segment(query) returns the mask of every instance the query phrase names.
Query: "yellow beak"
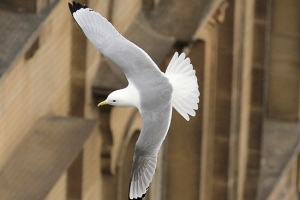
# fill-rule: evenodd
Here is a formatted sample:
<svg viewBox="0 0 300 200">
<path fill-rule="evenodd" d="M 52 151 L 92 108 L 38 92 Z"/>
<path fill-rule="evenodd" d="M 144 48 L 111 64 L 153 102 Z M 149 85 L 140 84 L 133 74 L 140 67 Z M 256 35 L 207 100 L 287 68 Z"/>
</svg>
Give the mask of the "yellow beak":
<svg viewBox="0 0 300 200">
<path fill-rule="evenodd" d="M 97 106 L 99 107 L 100 106 L 106 105 L 109 104 L 105 101 L 100 102 Z"/>
</svg>

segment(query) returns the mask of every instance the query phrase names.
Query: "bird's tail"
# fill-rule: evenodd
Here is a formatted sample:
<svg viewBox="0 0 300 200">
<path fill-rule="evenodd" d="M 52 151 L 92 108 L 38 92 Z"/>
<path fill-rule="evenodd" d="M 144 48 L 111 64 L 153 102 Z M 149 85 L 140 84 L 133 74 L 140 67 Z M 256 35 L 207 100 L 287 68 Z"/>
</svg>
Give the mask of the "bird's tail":
<svg viewBox="0 0 300 200">
<path fill-rule="evenodd" d="M 195 116 L 195 112 L 198 108 L 199 99 L 200 93 L 198 89 L 198 85 L 197 78 L 195 75 L 195 71 L 192 64 L 190 63 L 190 59 L 187 57 L 186 59 L 185 53 L 181 53 L 180 55 L 176 52 L 170 62 L 166 70 L 165 75 L 169 80 L 173 88 L 172 102 L 172 106 L 189 122 L 189 115 Z"/>
</svg>

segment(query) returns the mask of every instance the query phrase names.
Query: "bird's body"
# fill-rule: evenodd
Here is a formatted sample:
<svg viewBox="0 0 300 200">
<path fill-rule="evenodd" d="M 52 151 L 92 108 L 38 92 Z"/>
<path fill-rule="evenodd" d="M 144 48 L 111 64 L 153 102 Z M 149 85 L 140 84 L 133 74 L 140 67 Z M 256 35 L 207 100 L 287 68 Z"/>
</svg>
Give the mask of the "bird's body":
<svg viewBox="0 0 300 200">
<path fill-rule="evenodd" d="M 199 95 L 197 79 L 189 58 L 185 58 L 184 52 L 179 56 L 175 53 L 167 69 L 166 73 L 161 72 L 157 66 L 146 52 L 125 38 L 103 17 L 98 13 L 89 8 L 74 2 L 69 7 L 72 15 L 87 37 L 101 53 L 117 64 L 123 71 L 129 83 L 126 88 L 112 92 L 105 101 L 98 105 L 110 104 L 116 106 L 133 106 L 138 108 L 143 120 L 143 126 L 137 142 L 133 158 L 132 174 L 131 179 L 129 195 L 129 199 L 141 199 L 144 197 L 152 179 L 155 171 L 157 159 L 157 154 L 167 134 L 170 125 L 173 106 L 185 119 L 189 120 L 188 114 L 194 116 L 195 111 L 198 107 Z"/>
</svg>

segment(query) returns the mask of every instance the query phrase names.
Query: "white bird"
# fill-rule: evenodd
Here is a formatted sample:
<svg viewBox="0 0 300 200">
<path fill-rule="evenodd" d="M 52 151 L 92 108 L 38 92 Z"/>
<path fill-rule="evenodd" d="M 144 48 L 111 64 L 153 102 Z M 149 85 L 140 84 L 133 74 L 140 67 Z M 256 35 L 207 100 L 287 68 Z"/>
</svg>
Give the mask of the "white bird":
<svg viewBox="0 0 300 200">
<path fill-rule="evenodd" d="M 198 89 L 198 85 L 194 70 L 189 58 L 185 58 L 185 54 L 181 53 L 180 55 L 176 52 L 170 62 L 165 73 L 162 72 L 146 52 L 122 36 L 114 27 L 110 22 L 98 13 L 87 7 L 73 1 L 73 5 L 69 3 L 69 7 L 72 15 L 87 37 L 100 52 L 118 65 L 123 71 L 129 83 L 126 88 L 114 91 L 108 96 L 106 100 L 98 104 L 98 106 L 107 104 L 115 106 L 133 106 L 138 108 L 143 120 L 143 126 L 134 151 L 132 171 L 129 192 L 129 199 L 143 199 L 154 175 L 156 166 L 158 152 L 167 133 L 170 125 L 173 107 L 187 120 L 189 120 L 189 115 L 195 116 L 195 111 L 198 107 L 200 93 Z"/>
</svg>

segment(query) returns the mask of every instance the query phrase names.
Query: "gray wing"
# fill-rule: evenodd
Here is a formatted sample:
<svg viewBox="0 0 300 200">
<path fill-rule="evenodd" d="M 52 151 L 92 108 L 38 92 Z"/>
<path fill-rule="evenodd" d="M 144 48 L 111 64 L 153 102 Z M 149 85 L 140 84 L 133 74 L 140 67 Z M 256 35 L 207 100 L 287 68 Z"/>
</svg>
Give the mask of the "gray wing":
<svg viewBox="0 0 300 200">
<path fill-rule="evenodd" d="M 167 106 L 159 112 L 153 112 L 149 111 L 145 112 L 142 111 L 141 113 L 143 120 L 143 127 L 140 135 L 136 144 L 136 148 L 134 154 L 131 179 L 129 191 L 129 199 L 142 199 L 145 195 L 152 180 L 155 171 L 157 159 L 157 154 L 167 134 L 170 124 L 172 112 L 171 104 Z"/>
<path fill-rule="evenodd" d="M 98 13 L 89 8 L 78 3 L 73 2 L 73 5 L 69 3 L 69 7 L 72 15 L 87 37 L 100 52 L 118 65 L 122 69 L 126 76 L 129 81 L 133 79 L 140 79 L 146 74 L 156 74 L 158 75 L 162 73 L 157 66 L 147 53 L 143 50 L 122 36 L 107 19 L 102 16 Z"/>
</svg>

